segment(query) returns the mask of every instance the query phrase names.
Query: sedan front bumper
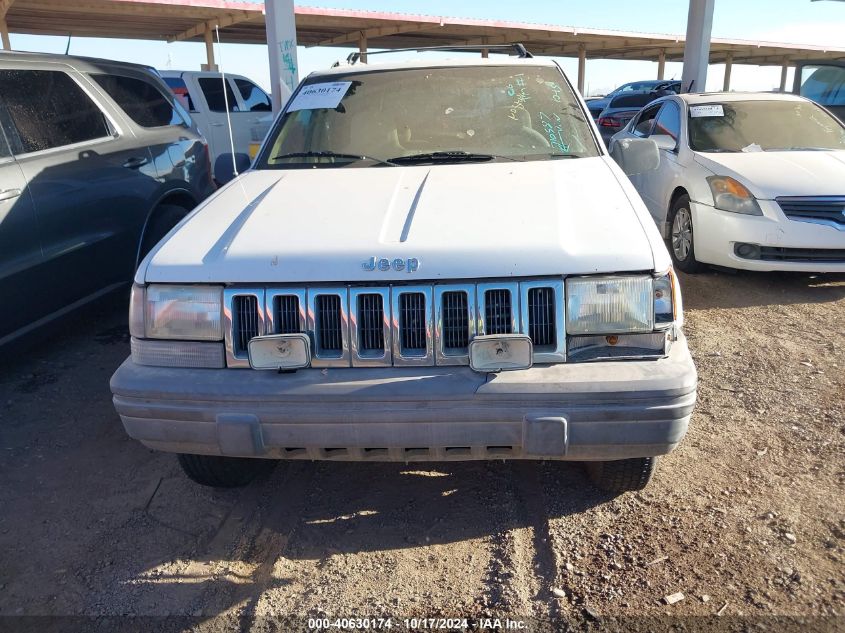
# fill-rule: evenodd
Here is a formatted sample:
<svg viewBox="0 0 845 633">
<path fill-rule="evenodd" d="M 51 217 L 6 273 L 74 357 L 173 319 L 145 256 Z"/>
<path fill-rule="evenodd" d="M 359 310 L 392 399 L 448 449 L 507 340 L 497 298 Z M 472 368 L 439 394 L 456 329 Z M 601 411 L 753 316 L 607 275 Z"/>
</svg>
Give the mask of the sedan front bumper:
<svg viewBox="0 0 845 633">
<path fill-rule="evenodd" d="M 289 373 L 231 369 L 180 369 L 140 366 L 127 359 L 110 380 L 114 403 L 128 434 L 150 448 L 172 452 L 265 458 L 394 461 L 494 459 L 608 460 L 657 455 L 672 451 L 685 434 L 695 401 L 697 375 L 683 335 L 663 360 L 556 364 L 497 374 L 482 374 L 465 367 L 310 369 Z"/>
</svg>

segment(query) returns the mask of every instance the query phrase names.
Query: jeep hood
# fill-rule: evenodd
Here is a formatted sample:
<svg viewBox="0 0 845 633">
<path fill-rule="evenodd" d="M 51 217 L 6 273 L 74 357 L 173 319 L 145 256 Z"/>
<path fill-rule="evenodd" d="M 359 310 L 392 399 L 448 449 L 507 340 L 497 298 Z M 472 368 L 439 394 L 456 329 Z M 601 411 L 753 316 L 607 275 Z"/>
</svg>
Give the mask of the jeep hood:
<svg viewBox="0 0 845 633">
<path fill-rule="evenodd" d="M 246 172 L 193 212 L 148 257 L 138 271 L 146 282 L 284 283 L 295 282 L 375 282 L 572 274 L 654 270 L 653 246 L 664 249 L 649 215 L 615 165 L 606 157 L 547 161 L 461 164 L 431 166 L 260 170 Z M 367 270 L 361 265 L 372 258 L 419 260 L 418 270 Z"/>
</svg>

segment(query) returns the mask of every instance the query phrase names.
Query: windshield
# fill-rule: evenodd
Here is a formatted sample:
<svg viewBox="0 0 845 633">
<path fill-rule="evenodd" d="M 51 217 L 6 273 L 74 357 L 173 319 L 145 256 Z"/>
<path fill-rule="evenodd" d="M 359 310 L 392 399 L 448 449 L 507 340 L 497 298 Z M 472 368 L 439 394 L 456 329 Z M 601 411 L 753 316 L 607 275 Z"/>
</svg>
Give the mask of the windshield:
<svg viewBox="0 0 845 633">
<path fill-rule="evenodd" d="M 768 101 L 743 101 L 689 105 L 689 138 L 691 150 L 705 152 L 720 152 L 761 151 L 812 149 L 833 150 L 845 150 L 845 127 L 836 119 L 814 103 L 799 101 L 772 100 Z"/>
<path fill-rule="evenodd" d="M 579 103 L 560 72 L 554 67 L 509 65 L 406 69 L 391 71 L 362 72 L 307 79 L 274 129 L 259 162 L 259 168 L 336 167 L 383 167 L 394 164 L 545 159 L 596 156 L 600 154 Z"/>
</svg>

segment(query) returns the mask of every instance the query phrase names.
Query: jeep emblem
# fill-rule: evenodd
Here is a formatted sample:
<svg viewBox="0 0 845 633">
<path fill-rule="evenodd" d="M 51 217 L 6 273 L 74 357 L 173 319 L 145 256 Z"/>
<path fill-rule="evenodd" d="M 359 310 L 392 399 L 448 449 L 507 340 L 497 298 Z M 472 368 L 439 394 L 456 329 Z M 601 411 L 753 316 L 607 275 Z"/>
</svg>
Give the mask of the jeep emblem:
<svg viewBox="0 0 845 633">
<path fill-rule="evenodd" d="M 392 269 L 398 272 L 405 270 L 409 273 L 414 273 L 419 269 L 420 263 L 418 258 L 407 258 L 409 259 L 397 258 L 391 260 L 387 258 L 380 258 L 373 256 L 362 264 L 363 270 L 371 272 L 377 270 L 384 272 L 388 272 Z"/>
</svg>

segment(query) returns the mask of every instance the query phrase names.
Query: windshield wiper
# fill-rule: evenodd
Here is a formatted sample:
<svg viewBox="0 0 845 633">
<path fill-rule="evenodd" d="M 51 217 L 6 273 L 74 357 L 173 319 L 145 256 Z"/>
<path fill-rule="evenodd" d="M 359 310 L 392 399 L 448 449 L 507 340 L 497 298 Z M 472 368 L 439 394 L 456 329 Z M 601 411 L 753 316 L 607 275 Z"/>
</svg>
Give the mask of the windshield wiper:
<svg viewBox="0 0 845 633">
<path fill-rule="evenodd" d="M 501 155 L 481 153 L 473 153 L 457 150 L 439 151 L 409 155 L 394 157 L 389 159 L 389 162 L 397 164 L 410 163 L 443 162 L 480 162 L 489 161 L 495 159 L 501 159 L 519 162 L 519 159 Z"/>
<path fill-rule="evenodd" d="M 397 166 L 393 161 L 387 160 L 367 156 L 329 151 L 306 151 L 304 152 L 296 152 L 281 154 L 273 157 L 271 160 L 279 160 L 291 158 L 308 158 L 312 157 L 323 158 L 343 158 L 355 160 L 363 160 L 372 161 L 381 164 L 393 166 Z"/>
<path fill-rule="evenodd" d="M 568 153 L 552 153 L 547 155 L 550 157 L 555 158 L 580 158 L 580 156 L 576 154 Z"/>
</svg>

